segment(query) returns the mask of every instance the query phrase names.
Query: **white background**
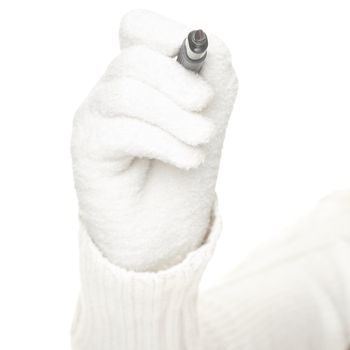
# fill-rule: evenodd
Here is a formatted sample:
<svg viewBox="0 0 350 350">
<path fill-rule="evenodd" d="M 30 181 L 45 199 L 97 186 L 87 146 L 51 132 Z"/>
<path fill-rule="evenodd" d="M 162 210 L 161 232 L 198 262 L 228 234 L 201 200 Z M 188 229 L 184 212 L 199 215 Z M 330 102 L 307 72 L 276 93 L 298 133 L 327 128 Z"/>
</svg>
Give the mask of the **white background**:
<svg viewBox="0 0 350 350">
<path fill-rule="evenodd" d="M 109 62 L 118 52 L 118 24 L 123 14 L 130 9 L 141 7 L 157 11 L 186 23 L 194 28 L 201 27 L 222 37 L 230 47 L 240 82 L 240 90 L 227 135 L 218 185 L 221 211 L 224 218 L 223 236 L 206 278 L 206 284 L 219 276 L 249 253 L 257 243 L 277 235 L 282 228 L 323 196 L 337 189 L 350 188 L 350 103 L 350 51 L 349 47 L 350 15 L 349 1 L 276 0 L 196 1 L 67 1 L 1 1 L 0 10 L 0 247 L 0 349 L 69 349 L 69 328 L 78 291 L 77 205 L 72 180 L 69 148 L 72 117 L 76 108 L 102 73 Z"/>
</svg>

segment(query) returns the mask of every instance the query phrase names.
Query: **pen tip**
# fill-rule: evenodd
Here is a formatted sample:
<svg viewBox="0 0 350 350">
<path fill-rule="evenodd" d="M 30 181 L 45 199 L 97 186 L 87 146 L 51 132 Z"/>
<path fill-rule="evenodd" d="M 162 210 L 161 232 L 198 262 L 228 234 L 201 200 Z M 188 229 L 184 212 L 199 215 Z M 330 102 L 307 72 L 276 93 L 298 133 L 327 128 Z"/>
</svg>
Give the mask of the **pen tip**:
<svg viewBox="0 0 350 350">
<path fill-rule="evenodd" d="M 202 42 L 202 41 L 206 40 L 206 35 L 203 30 L 199 29 L 194 32 L 194 41 L 198 42 Z"/>
</svg>

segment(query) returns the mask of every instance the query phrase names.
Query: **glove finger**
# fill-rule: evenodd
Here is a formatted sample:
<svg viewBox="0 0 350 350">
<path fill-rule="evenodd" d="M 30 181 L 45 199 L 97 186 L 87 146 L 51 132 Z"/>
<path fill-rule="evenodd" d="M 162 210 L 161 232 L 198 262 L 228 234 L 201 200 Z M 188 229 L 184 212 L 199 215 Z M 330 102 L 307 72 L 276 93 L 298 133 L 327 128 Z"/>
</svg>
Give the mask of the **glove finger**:
<svg viewBox="0 0 350 350">
<path fill-rule="evenodd" d="M 125 159 L 125 156 L 131 156 L 141 158 L 156 159 L 182 169 L 196 168 L 204 161 L 205 155 L 204 150 L 199 147 L 192 147 L 180 141 L 172 135 L 157 127 L 133 118 L 126 117 L 112 118 L 103 118 L 98 114 L 85 109 L 81 112 L 82 118 L 77 117 L 74 129 L 74 134 L 72 140 L 72 153 L 77 157 L 83 155 L 94 158 L 98 158 Z"/>
<path fill-rule="evenodd" d="M 202 144 L 208 143 L 214 133 L 214 125 L 212 121 L 196 113 L 184 111 L 163 94 L 139 81 L 128 78 L 122 78 L 109 82 L 105 82 L 99 85 L 91 99 L 90 107 L 95 110 L 104 117 L 119 117 L 121 116 L 134 118 L 150 124 L 170 133 L 179 140 L 189 145 L 196 146 Z"/>
<path fill-rule="evenodd" d="M 208 37 L 209 45 L 207 53 L 206 59 L 200 72 L 201 76 L 212 86 L 217 86 L 222 88 L 222 81 L 226 81 L 229 80 L 232 74 L 236 75 L 232 66 L 232 59 L 231 54 L 229 50 L 225 44 L 219 38 L 214 35 L 209 35 Z"/>
<path fill-rule="evenodd" d="M 209 83 L 213 90 L 215 97 L 206 110 L 202 113 L 210 119 L 215 121 L 217 131 L 226 129 L 227 122 L 231 113 L 233 104 L 235 100 L 238 89 L 238 80 L 231 61 L 231 55 L 229 51 L 222 41 L 214 36 L 210 36 L 210 49 L 207 54 L 206 60 L 201 70 L 200 75 Z"/>
<path fill-rule="evenodd" d="M 149 85 L 163 93 L 180 106 L 185 109 L 191 111 L 200 111 L 207 107 L 213 96 L 213 91 L 209 84 L 199 75 L 185 69 L 174 60 L 145 47 L 137 46 L 123 51 L 109 66 L 103 80 L 110 80 L 122 77 L 131 77 L 141 81 Z"/>
<path fill-rule="evenodd" d="M 133 10 L 124 16 L 121 22 L 119 35 L 120 39 L 120 47 L 123 49 L 131 46 L 142 45 L 149 47 L 166 55 L 172 57 L 176 56 L 183 41 L 189 31 L 184 25 L 160 15 L 146 10 Z"/>
<path fill-rule="evenodd" d="M 149 11 L 143 10 L 135 10 L 128 13 L 122 21 L 120 29 L 120 40 L 122 49 L 132 46 L 146 46 L 156 51 L 172 57 L 176 56 L 183 41 L 188 34 L 190 30 L 183 25 L 175 21 Z M 207 33 L 209 45 L 206 60 L 200 74 L 209 84 L 219 88 L 222 80 L 226 81 L 232 78 L 230 74 L 233 70 L 231 62 L 231 55 L 225 44 L 218 38 L 214 35 Z"/>
</svg>

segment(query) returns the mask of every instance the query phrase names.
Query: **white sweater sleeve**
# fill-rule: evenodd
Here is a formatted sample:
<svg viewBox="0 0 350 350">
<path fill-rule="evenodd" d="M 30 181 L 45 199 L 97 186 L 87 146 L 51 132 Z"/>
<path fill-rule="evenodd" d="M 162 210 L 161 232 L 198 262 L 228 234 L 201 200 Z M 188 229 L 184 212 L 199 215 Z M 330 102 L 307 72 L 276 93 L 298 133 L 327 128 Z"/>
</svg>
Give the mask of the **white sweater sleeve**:
<svg viewBox="0 0 350 350">
<path fill-rule="evenodd" d="M 200 248 L 190 254 L 179 264 L 169 269 L 157 273 L 131 272 L 112 264 L 102 255 L 83 228 L 81 232 L 81 294 L 72 332 L 73 350 L 265 350 L 344 350 L 350 343 L 350 192 L 343 194 L 338 194 L 320 203 L 317 209 L 287 231 L 280 239 L 262 248 L 218 285 L 200 296 L 197 310 L 198 285 L 204 270 L 212 254 L 221 229 L 221 222 L 215 207 L 210 233 L 206 241 Z"/>
<path fill-rule="evenodd" d="M 74 350 L 183 350 L 188 349 L 193 350 L 200 349 L 197 310 L 197 300 L 198 286 L 203 272 L 213 252 L 217 238 L 221 230 L 221 222 L 215 205 L 210 232 L 206 241 L 199 249 L 190 253 L 181 263 L 166 270 L 158 272 L 132 272 L 112 264 L 102 255 L 83 227 L 81 228 L 80 239 L 81 292 L 75 318 L 72 329 L 72 345 Z"/>
<path fill-rule="evenodd" d="M 203 337 L 202 350 L 342 350 L 349 349 L 350 341 L 350 192 L 338 192 L 320 202 L 316 208 L 297 223 L 291 226 L 276 240 L 259 248 L 248 260 L 232 272 L 215 287 L 201 294 L 199 301 L 199 313 L 200 327 Z"/>
</svg>

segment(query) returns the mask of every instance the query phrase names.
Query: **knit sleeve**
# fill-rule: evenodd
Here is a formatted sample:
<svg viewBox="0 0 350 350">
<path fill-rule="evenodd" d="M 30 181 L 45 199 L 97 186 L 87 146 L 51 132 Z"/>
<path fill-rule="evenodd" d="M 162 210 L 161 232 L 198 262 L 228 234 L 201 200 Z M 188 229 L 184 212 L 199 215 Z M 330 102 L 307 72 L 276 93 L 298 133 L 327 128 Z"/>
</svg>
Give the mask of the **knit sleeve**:
<svg viewBox="0 0 350 350">
<path fill-rule="evenodd" d="M 166 270 L 155 272 L 138 272 L 128 271 L 109 262 L 101 253 L 82 226 L 80 233 L 80 248 L 81 290 L 75 318 L 72 329 L 72 346 L 74 350 L 193 350 L 199 349 L 199 339 L 197 313 L 197 300 L 198 286 L 203 272 L 213 252 L 216 242 L 221 230 L 221 222 L 215 205 L 212 217 L 211 230 L 205 243 L 195 251 L 191 252 L 181 263 Z"/>
</svg>

